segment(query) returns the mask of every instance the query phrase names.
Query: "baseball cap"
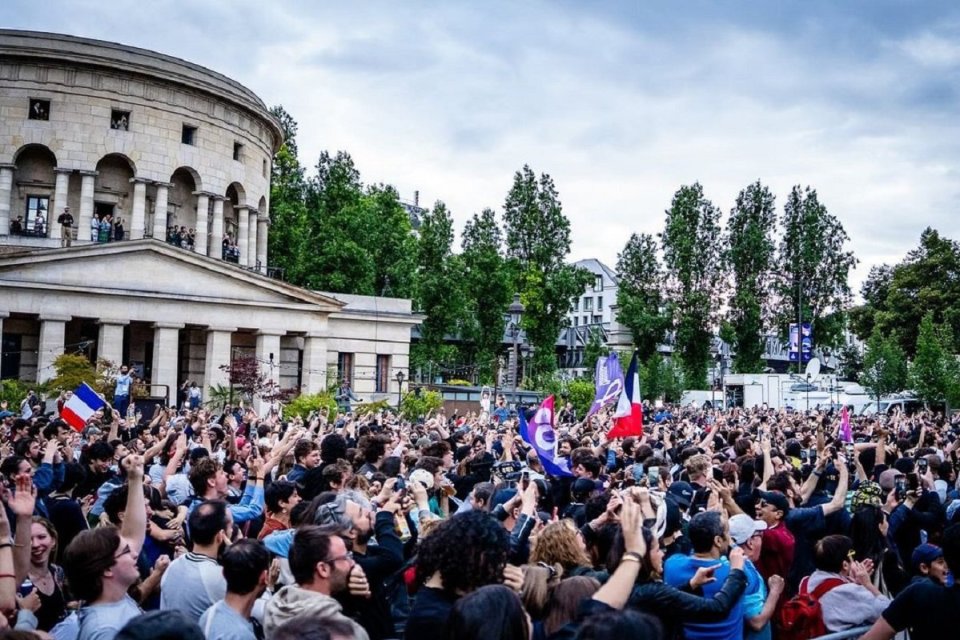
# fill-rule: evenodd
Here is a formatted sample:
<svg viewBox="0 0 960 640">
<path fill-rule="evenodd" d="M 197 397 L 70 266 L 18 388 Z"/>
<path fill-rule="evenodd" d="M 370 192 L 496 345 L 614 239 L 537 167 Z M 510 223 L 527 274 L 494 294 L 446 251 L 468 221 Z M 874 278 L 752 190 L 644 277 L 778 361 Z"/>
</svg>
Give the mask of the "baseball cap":
<svg viewBox="0 0 960 640">
<path fill-rule="evenodd" d="M 689 483 L 682 481 L 678 481 L 672 483 L 668 489 L 668 492 L 678 504 L 680 506 L 684 508 L 689 508 L 693 500 L 695 493 L 694 489 Z"/>
<path fill-rule="evenodd" d="M 936 545 L 926 543 L 918 546 L 914 549 L 911 559 L 911 565 L 914 571 L 919 573 L 919 567 L 921 563 L 929 565 L 939 558 L 944 556 L 942 549 Z"/>
<path fill-rule="evenodd" d="M 896 469 L 886 469 L 879 475 L 879 484 L 883 491 L 888 493 L 894 489 L 897 477 L 904 474 Z"/>
<path fill-rule="evenodd" d="M 744 514 L 738 514 L 733 516 L 729 520 L 729 529 L 731 538 L 735 544 L 740 545 L 745 543 L 756 533 L 767 529 L 766 523 L 759 520 L 755 520 Z"/>
<path fill-rule="evenodd" d="M 777 509 L 781 511 L 786 515 L 790 508 L 789 502 L 786 496 L 778 491 L 771 491 L 767 492 L 760 492 L 760 499 L 772 505 Z"/>
</svg>

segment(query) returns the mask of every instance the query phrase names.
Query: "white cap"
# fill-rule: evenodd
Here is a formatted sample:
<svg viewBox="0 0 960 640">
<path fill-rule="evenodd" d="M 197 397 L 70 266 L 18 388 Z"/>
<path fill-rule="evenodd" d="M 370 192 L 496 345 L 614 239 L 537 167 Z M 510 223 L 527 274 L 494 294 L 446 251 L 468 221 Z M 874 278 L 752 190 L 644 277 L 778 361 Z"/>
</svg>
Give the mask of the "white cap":
<svg viewBox="0 0 960 640">
<path fill-rule="evenodd" d="M 744 514 L 738 514 L 729 518 L 729 529 L 731 538 L 735 544 L 740 545 L 745 543 L 756 533 L 767 529 L 766 523 L 759 520 L 755 520 Z"/>
</svg>

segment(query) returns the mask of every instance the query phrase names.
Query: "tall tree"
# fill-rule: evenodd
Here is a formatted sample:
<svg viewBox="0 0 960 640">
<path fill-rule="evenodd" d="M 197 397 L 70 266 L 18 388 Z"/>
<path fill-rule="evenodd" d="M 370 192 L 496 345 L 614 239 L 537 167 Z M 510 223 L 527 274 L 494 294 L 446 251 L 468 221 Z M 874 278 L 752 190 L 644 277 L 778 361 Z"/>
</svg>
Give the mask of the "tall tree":
<svg viewBox="0 0 960 640">
<path fill-rule="evenodd" d="M 958 381 L 956 377 L 956 359 L 949 328 L 935 324 L 932 312 L 927 312 L 921 322 L 916 343 L 915 356 L 910 366 L 910 386 L 919 398 L 927 404 L 939 404 L 947 402 L 954 396 Z"/>
<path fill-rule="evenodd" d="M 464 337 L 473 347 L 473 359 L 480 383 L 492 382 L 495 371 L 495 361 L 502 347 L 504 332 L 504 317 L 512 296 L 513 289 L 509 283 L 510 275 L 503 255 L 501 230 L 496 220 L 494 210 L 487 208 L 472 217 L 465 225 L 462 237 L 463 290 L 465 296 Z"/>
<path fill-rule="evenodd" d="M 438 201 L 422 218 L 417 253 L 417 308 L 427 316 L 421 326 L 421 337 L 417 347 L 416 360 L 440 362 L 445 359 L 445 337 L 458 332 L 458 321 L 464 315 L 461 294 L 462 272 L 459 259 L 452 251 L 454 237 L 452 217 L 443 202 Z"/>
<path fill-rule="evenodd" d="M 875 306 L 874 322 L 884 333 L 897 333 L 901 346 L 907 354 L 913 354 L 923 316 L 931 312 L 934 323 L 944 325 L 949 329 L 952 344 L 960 344 L 960 244 L 939 234 L 936 230 L 927 227 L 921 235 L 919 246 L 907 254 L 904 260 L 894 267 L 886 290 L 877 295 L 885 294 L 883 301 Z"/>
<path fill-rule="evenodd" d="M 516 283 L 526 310 L 522 323 L 528 339 L 535 347 L 533 363 L 534 377 L 548 374 L 556 368 L 556 342 L 566 321 L 566 314 L 573 296 L 579 295 L 592 280 L 592 275 L 585 270 L 565 264 L 570 248 L 570 222 L 563 213 L 556 188 L 550 175 L 542 174 L 538 180 L 530 167 L 525 165 L 516 175 L 504 205 L 507 256 L 512 260 Z"/>
<path fill-rule="evenodd" d="M 848 282 L 849 271 L 857 264 L 857 259 L 846 247 L 849 238 L 839 220 L 830 214 L 825 206 L 819 202 L 817 192 L 809 187 L 802 189 L 797 185 L 791 191 L 785 204 L 782 219 L 782 236 L 777 258 L 777 269 L 781 276 L 778 287 L 780 302 L 779 324 L 785 333 L 788 323 L 797 321 L 798 311 L 802 321 L 812 323 L 815 343 L 822 346 L 836 347 L 842 343 L 842 316 L 836 312 L 844 312 L 849 303 L 851 294 Z"/>
<path fill-rule="evenodd" d="M 905 388 L 908 382 L 908 369 L 906 357 L 895 338 L 875 330 L 868 341 L 865 349 L 862 373 L 860 379 L 861 384 L 870 391 L 872 395 L 878 399 L 885 395 L 900 391 Z"/>
<path fill-rule="evenodd" d="M 731 325 L 735 350 L 734 363 L 735 370 L 742 373 L 754 373 L 762 371 L 765 363 L 763 358 L 764 348 L 763 340 L 765 321 L 769 314 L 769 297 L 775 248 L 772 234 L 776 223 L 775 199 L 771 191 L 758 181 L 739 192 L 727 225 L 726 240 L 726 259 L 732 278 L 733 292 L 728 305 L 728 319 Z"/>
<path fill-rule="evenodd" d="M 272 225 L 268 238 L 270 265 L 284 269 L 286 279 L 293 284 L 304 285 L 304 280 L 300 262 L 303 249 L 303 238 L 306 232 L 306 183 L 304 169 L 298 160 L 296 139 L 297 123 L 281 106 L 275 106 L 270 110 L 280 123 L 284 134 L 283 144 L 274 156 L 271 173 L 270 218 Z"/>
<path fill-rule="evenodd" d="M 618 322 L 629 329 L 639 358 L 645 362 L 657 352 L 657 347 L 663 340 L 670 325 L 670 316 L 665 307 L 663 292 L 663 274 L 657 254 L 657 244 L 652 235 L 633 233 L 618 256 L 616 269 L 619 282 L 617 292 Z"/>
<path fill-rule="evenodd" d="M 410 297 L 414 296 L 417 243 L 416 237 L 413 235 L 409 215 L 400 203 L 397 191 L 391 186 L 383 184 L 369 187 L 364 200 L 370 207 L 371 224 L 356 239 L 364 244 L 370 253 L 374 264 L 374 290 L 376 295 L 384 295 L 394 297 Z"/>
<path fill-rule="evenodd" d="M 682 187 L 675 194 L 670 208 L 666 213 L 666 222 L 662 237 L 663 252 L 675 330 L 675 352 L 679 360 L 685 382 L 693 388 L 705 388 L 713 330 L 717 323 L 723 280 L 721 238 L 719 222 L 720 212 L 704 195 L 700 183 Z"/>
</svg>

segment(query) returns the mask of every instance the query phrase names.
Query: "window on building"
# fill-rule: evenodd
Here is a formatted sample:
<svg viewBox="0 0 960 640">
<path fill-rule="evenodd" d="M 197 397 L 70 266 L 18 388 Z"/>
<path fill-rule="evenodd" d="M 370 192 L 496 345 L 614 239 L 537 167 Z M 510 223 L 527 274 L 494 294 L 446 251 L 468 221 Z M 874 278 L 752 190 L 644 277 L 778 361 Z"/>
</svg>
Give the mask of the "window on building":
<svg viewBox="0 0 960 640">
<path fill-rule="evenodd" d="M 386 393 L 389 391 L 391 364 L 391 356 L 379 354 L 376 360 L 376 393 Z"/>
<path fill-rule="evenodd" d="M 262 159 L 262 177 L 266 178 L 268 174 L 268 163 L 266 159 Z"/>
<path fill-rule="evenodd" d="M 196 142 L 197 127 L 186 124 L 184 124 L 182 128 L 182 132 L 181 143 L 195 146 Z"/>
<path fill-rule="evenodd" d="M 338 353 L 337 374 L 337 384 L 345 380 L 353 387 L 354 371 L 354 353 Z"/>
<path fill-rule="evenodd" d="M 582 322 L 581 324 L 585 326 L 589 324 L 589 316 L 585 315 L 583 316 L 582 317 Z"/>
<path fill-rule="evenodd" d="M 242 157 L 243 146 L 241 143 L 235 142 L 233 146 L 233 160 L 237 161 L 241 161 Z"/>
<path fill-rule="evenodd" d="M 114 130 L 129 131 L 130 112 L 121 110 L 114 109 L 111 113 L 110 127 Z"/>
<path fill-rule="evenodd" d="M 597 305 L 596 307 L 598 311 L 602 311 L 603 307 L 603 296 L 598 296 L 597 299 Z"/>
<path fill-rule="evenodd" d="M 583 306 L 583 310 L 588 312 L 593 310 L 593 297 L 588 297 L 583 300 L 584 304 Z"/>
<path fill-rule="evenodd" d="M 573 299 L 573 312 L 578 312 L 579 310 L 579 297 Z"/>
<path fill-rule="evenodd" d="M 574 319 L 574 327 L 580 326 L 579 325 L 579 318 L 578 316 L 574 316 L 573 321 Z"/>
<path fill-rule="evenodd" d="M 600 315 L 594 315 L 593 318 L 593 323 L 596 324 L 601 324 L 602 322 L 602 316 Z"/>
<path fill-rule="evenodd" d="M 26 234 L 35 235 L 46 235 L 47 214 L 49 205 L 49 197 L 37 195 L 28 195 L 26 199 L 26 210 L 23 224 L 22 232 Z"/>
<path fill-rule="evenodd" d="M 595 275 L 594 291 L 603 291 L 603 279 L 602 275 Z"/>
<path fill-rule="evenodd" d="M 28 119 L 35 120 L 41 120 L 45 121 L 49 120 L 50 110 L 50 101 L 45 99 L 29 99 L 29 106 Z"/>
</svg>

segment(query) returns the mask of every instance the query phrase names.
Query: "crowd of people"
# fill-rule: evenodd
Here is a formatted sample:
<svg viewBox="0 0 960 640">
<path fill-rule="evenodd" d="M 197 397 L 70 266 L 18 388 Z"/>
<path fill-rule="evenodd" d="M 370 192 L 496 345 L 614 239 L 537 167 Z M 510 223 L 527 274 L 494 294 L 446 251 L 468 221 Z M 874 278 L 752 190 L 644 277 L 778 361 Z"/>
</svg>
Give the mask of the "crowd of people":
<svg viewBox="0 0 960 640">
<path fill-rule="evenodd" d="M 775 410 L 646 407 L 644 434 L 607 440 L 611 419 L 606 410 L 577 421 L 570 406 L 556 429 L 556 460 L 573 475 L 551 476 L 521 434 L 519 415 L 499 397 L 493 407 L 465 415 L 432 414 L 416 421 L 390 411 L 362 414 L 323 409 L 308 416 L 259 415 L 248 405 L 209 411 L 198 402 L 144 413 L 132 410 L 129 369 L 121 371 L 114 402 L 76 430 L 32 395 L 19 414 L 2 407 L 0 546 L 0 637 L 99 640 L 118 638 L 294 639 L 687 639 L 794 638 L 857 628 L 874 640 L 909 630 L 915 640 L 950 636 L 949 620 L 960 607 L 960 590 L 952 576 L 960 570 L 960 499 L 957 484 L 959 419 L 933 414 L 852 417 L 847 438 L 840 414 Z"/>
</svg>

